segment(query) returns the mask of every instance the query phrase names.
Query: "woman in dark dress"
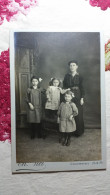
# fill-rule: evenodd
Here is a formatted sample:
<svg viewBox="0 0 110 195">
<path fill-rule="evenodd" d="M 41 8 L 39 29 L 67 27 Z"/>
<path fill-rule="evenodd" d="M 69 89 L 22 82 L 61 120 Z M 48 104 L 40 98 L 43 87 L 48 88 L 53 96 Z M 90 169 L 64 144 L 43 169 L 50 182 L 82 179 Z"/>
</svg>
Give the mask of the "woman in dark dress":
<svg viewBox="0 0 110 195">
<path fill-rule="evenodd" d="M 84 132 L 84 127 L 83 112 L 84 96 L 85 94 L 83 86 L 83 80 L 82 78 L 77 71 L 78 67 L 78 63 L 77 62 L 73 60 L 68 63 L 70 69 L 70 73 L 67 73 L 64 78 L 63 85 L 64 89 L 70 88 L 72 92 L 73 92 L 75 97 L 74 96 L 73 101 L 76 105 L 78 109 L 78 114 L 75 118 L 76 124 L 76 131 L 74 132 L 74 136 L 78 136 L 77 137 L 83 134 Z"/>
</svg>

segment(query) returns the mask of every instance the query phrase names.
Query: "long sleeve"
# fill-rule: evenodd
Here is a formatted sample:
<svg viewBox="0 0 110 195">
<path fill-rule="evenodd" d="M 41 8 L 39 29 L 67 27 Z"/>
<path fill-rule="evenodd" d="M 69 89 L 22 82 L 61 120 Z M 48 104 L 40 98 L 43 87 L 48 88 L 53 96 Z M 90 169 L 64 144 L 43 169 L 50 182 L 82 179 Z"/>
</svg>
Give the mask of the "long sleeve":
<svg viewBox="0 0 110 195">
<path fill-rule="evenodd" d="M 66 89 L 70 87 L 69 85 L 68 87 L 68 74 L 66 74 L 63 81 L 63 88 Z"/>
<path fill-rule="evenodd" d="M 30 103 L 31 102 L 30 98 L 30 94 L 31 90 L 30 88 L 27 89 L 26 98 L 25 99 L 27 103 Z"/>
<path fill-rule="evenodd" d="M 80 81 L 79 86 L 81 94 L 81 98 L 84 98 L 85 94 L 85 91 L 83 85 L 83 79 L 84 78 L 80 77 Z"/>
<path fill-rule="evenodd" d="M 48 100 L 51 100 L 51 92 L 50 87 L 48 87 L 46 92 L 46 96 Z"/>
<path fill-rule="evenodd" d="M 59 118 L 60 116 L 61 110 L 62 104 L 63 103 L 61 103 L 58 109 L 57 115 L 58 115 Z"/>
<path fill-rule="evenodd" d="M 59 88 L 61 94 L 66 94 L 64 93 L 68 90 L 66 89 L 65 89 Z"/>
<path fill-rule="evenodd" d="M 71 106 L 72 106 L 73 114 L 74 117 L 78 115 L 78 109 L 74 103 L 72 103 Z"/>
</svg>

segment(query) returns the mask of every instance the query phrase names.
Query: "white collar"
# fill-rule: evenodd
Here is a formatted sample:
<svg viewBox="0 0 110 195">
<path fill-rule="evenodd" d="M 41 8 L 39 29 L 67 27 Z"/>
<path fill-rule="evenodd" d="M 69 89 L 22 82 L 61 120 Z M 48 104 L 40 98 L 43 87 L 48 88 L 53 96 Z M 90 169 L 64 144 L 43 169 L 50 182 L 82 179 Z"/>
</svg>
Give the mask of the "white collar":
<svg viewBox="0 0 110 195">
<path fill-rule="evenodd" d="M 37 89 L 37 86 L 33 86 L 33 89 Z"/>
<path fill-rule="evenodd" d="M 75 71 L 73 75 L 72 73 L 70 74 L 74 77 L 76 75 L 80 75 Z"/>
</svg>

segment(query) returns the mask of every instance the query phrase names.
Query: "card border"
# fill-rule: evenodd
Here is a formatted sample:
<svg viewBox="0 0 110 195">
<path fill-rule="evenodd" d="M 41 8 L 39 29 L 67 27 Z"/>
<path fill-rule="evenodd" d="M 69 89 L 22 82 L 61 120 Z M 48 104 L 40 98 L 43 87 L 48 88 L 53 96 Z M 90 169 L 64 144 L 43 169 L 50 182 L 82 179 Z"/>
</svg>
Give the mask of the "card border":
<svg viewBox="0 0 110 195">
<path fill-rule="evenodd" d="M 87 31 L 88 30 L 75 31 L 77 30 L 72 31 L 72 30 L 67 31 L 62 31 L 56 30 L 58 31 L 53 30 L 45 31 L 47 30 L 42 31 L 34 30 L 27 30 L 29 29 L 24 30 L 20 29 L 22 30 L 11 30 L 10 33 L 10 78 L 11 98 L 11 140 L 12 144 L 11 149 L 12 162 L 11 165 L 12 169 L 12 173 L 18 173 L 37 172 L 48 172 L 67 171 L 78 171 L 97 170 L 101 170 L 106 169 L 106 116 L 105 91 L 105 74 L 104 45 L 103 32 L 101 31 L 95 31 L 91 30 Z M 23 163 L 16 163 L 16 125 L 15 120 L 16 122 L 15 102 L 15 71 L 14 58 L 15 54 L 14 45 L 14 33 L 17 32 L 74 32 L 92 32 L 96 32 L 100 33 L 100 54 L 101 54 L 100 58 L 101 62 L 100 67 L 100 81 L 101 101 L 101 148 L 102 160 L 96 161 L 84 161 L 64 162 L 43 162 Z"/>
</svg>

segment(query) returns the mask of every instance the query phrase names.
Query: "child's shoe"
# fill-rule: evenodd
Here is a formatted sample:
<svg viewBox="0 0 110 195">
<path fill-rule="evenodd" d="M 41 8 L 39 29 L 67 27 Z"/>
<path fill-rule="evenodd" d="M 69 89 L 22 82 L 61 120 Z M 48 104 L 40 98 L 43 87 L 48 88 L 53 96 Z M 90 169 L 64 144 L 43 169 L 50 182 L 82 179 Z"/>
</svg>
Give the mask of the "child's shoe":
<svg viewBox="0 0 110 195">
<path fill-rule="evenodd" d="M 66 146 L 67 140 L 68 139 L 64 139 L 62 142 L 62 145 L 65 146 Z"/>
<path fill-rule="evenodd" d="M 68 138 L 66 144 L 66 146 L 69 146 L 71 141 L 70 142 L 70 138 Z"/>
</svg>

